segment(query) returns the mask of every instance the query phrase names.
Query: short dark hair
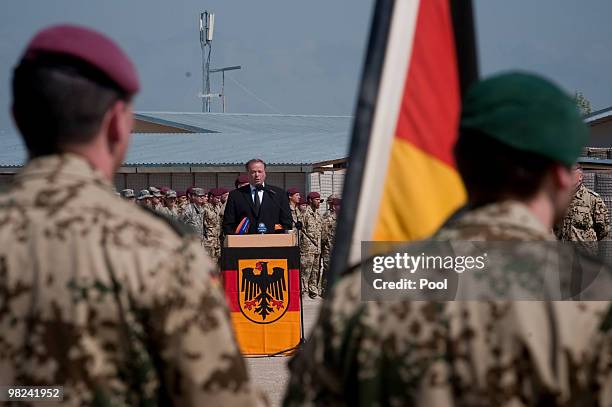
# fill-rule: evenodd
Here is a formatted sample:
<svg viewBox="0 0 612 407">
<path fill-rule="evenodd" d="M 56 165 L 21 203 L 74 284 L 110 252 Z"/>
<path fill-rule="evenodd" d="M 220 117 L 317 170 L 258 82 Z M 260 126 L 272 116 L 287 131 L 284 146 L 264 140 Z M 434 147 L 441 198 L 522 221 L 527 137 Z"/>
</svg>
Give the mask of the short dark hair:
<svg viewBox="0 0 612 407">
<path fill-rule="evenodd" d="M 254 159 L 250 159 L 245 165 L 246 170 L 248 173 L 251 164 L 258 163 L 264 164 L 263 165 L 265 170 L 266 166 L 266 164 L 262 159 L 256 158 L 252 158 Z"/>
<path fill-rule="evenodd" d="M 553 166 L 555 162 L 538 154 L 522 151 L 502 143 L 489 136 L 478 131 L 470 130 L 462 130 L 454 150 L 457 167 L 468 193 L 470 203 L 473 207 L 508 199 L 524 200 L 533 197 L 540 188 L 549 169 Z"/>
<path fill-rule="evenodd" d="M 83 62 L 73 58 L 53 55 L 39 57 L 34 61 L 24 60 L 15 68 L 12 81 L 13 101 L 13 109 L 16 123 L 32 157 L 59 153 L 65 145 L 88 143 L 99 130 L 104 116 L 114 103 L 119 100 L 129 100 L 128 96 L 123 93 L 98 71 Z"/>
</svg>

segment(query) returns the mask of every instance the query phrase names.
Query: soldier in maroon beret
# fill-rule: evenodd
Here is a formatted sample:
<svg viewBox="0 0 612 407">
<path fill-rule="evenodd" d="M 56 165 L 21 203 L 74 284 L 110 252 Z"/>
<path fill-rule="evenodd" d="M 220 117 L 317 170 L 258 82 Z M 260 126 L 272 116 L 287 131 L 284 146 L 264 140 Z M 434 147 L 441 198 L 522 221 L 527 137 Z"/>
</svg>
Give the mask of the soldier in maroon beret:
<svg viewBox="0 0 612 407">
<path fill-rule="evenodd" d="M 249 178 L 247 174 L 241 174 L 236 178 L 235 183 L 235 188 L 237 189 L 241 187 L 249 184 Z"/>
<path fill-rule="evenodd" d="M 111 38 L 87 28 L 71 25 L 57 25 L 36 33 L 12 73 L 13 117 L 28 149 L 28 161 L 16 176 L 17 182 L 0 197 L 0 256 L 2 260 L 0 328 L 1 335 L 0 374 L 3 383 L 22 386 L 47 385 L 62 386 L 64 401 L 70 405 L 247 405 L 259 404 L 232 330 L 225 300 L 211 276 L 213 267 L 189 229 L 147 209 L 129 203 L 116 196 L 112 188 L 114 173 L 123 161 L 133 126 L 132 100 L 139 88 L 138 76 L 130 59 Z"/>
</svg>

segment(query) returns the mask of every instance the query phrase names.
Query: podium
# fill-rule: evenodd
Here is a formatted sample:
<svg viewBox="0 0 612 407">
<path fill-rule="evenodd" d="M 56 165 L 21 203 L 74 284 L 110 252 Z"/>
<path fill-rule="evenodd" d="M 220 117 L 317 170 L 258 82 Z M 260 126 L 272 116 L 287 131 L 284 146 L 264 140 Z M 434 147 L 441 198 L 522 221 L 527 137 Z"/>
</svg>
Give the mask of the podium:
<svg viewBox="0 0 612 407">
<path fill-rule="evenodd" d="M 248 356 L 268 356 L 291 353 L 302 342 L 301 305 L 299 268 L 300 258 L 296 234 L 283 234 L 237 235 L 229 235 L 225 237 L 221 255 L 222 277 L 225 293 L 230 309 L 233 326 L 243 355 Z"/>
</svg>

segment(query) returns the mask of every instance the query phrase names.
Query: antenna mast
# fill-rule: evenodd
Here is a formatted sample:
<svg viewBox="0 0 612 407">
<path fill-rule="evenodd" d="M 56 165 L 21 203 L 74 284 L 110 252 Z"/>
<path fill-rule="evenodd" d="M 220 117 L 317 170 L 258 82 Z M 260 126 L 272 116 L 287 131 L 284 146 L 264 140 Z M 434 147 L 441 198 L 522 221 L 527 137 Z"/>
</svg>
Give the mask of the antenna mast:
<svg viewBox="0 0 612 407">
<path fill-rule="evenodd" d="M 202 112 L 210 112 L 211 108 L 210 79 L 210 62 L 212 47 L 212 43 L 214 28 L 214 14 L 207 11 L 202 12 L 204 13 L 200 13 L 200 40 L 202 51 Z"/>
</svg>

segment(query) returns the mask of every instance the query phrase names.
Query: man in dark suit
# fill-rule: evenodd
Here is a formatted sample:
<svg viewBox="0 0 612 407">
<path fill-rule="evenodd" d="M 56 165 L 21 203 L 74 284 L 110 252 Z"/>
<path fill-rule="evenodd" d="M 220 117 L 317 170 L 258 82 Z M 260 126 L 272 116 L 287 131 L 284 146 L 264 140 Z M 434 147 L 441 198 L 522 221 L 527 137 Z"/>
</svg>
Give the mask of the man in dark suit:
<svg viewBox="0 0 612 407">
<path fill-rule="evenodd" d="M 282 189 L 265 183 L 266 175 L 265 169 L 266 165 L 261 159 L 251 159 L 245 165 L 250 183 L 230 192 L 225 209 L 223 221 L 223 229 L 226 234 L 235 234 L 236 228 L 243 218 L 248 218 L 250 222 L 248 234 L 260 233 L 265 228 L 265 233 L 274 233 L 275 225 L 279 225 L 284 229 L 292 229 L 292 220 L 287 193 Z M 259 225 L 264 224 L 264 228 Z"/>
</svg>

